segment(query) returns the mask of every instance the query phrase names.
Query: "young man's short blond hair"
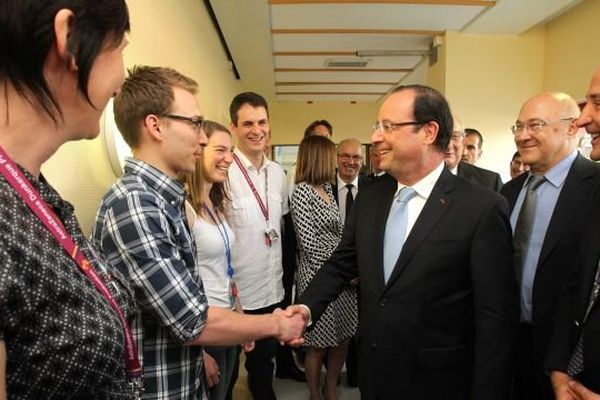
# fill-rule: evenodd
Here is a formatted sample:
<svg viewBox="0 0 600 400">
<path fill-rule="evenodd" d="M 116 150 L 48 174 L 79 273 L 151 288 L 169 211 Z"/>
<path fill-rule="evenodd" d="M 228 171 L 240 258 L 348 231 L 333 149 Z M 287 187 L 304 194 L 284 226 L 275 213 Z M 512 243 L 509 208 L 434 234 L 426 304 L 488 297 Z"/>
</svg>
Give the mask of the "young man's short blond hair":
<svg viewBox="0 0 600 400">
<path fill-rule="evenodd" d="M 139 134 L 142 121 L 149 115 L 163 116 L 169 113 L 174 101 L 173 87 L 178 87 L 196 95 L 198 87 L 197 82 L 190 78 L 170 68 L 147 66 L 136 66 L 128 71 L 128 76 L 114 101 L 114 113 L 117 126 L 127 144 L 134 149 L 139 143 Z"/>
</svg>

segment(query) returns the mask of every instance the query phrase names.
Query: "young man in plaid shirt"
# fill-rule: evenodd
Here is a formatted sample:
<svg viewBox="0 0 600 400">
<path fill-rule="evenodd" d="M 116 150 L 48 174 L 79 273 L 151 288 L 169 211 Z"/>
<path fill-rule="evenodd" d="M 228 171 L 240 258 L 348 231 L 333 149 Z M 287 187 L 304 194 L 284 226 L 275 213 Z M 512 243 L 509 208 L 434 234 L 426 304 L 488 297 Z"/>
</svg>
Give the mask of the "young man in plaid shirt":
<svg viewBox="0 0 600 400">
<path fill-rule="evenodd" d="M 171 69 L 155 67 L 134 67 L 115 100 L 116 122 L 125 140 L 133 149 L 133 157 L 126 160 L 124 173 L 103 198 L 92 235 L 93 239 L 115 266 L 129 278 L 134 289 L 139 309 L 132 325 L 144 370 L 146 390 L 143 399 L 205 399 L 202 365 L 202 345 L 228 345 L 271 336 L 283 341 L 302 335 L 303 322 L 299 317 L 287 318 L 283 312 L 258 316 L 247 316 L 225 309 L 208 306 L 201 279 L 195 266 L 195 245 L 184 215 L 185 189 L 177 179 L 180 173 L 192 172 L 207 140 L 201 129 L 202 115 L 194 96 L 198 90 L 196 82 Z"/>
</svg>

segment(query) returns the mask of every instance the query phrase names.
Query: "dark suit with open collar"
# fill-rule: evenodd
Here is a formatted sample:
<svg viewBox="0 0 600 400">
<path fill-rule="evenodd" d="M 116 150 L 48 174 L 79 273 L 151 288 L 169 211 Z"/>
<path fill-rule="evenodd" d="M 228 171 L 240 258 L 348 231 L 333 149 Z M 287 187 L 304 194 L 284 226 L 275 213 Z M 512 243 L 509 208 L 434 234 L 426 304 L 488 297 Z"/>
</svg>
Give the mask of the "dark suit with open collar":
<svg viewBox="0 0 600 400">
<path fill-rule="evenodd" d="M 556 314 L 554 329 L 548 352 L 545 367 L 546 371 L 556 370 L 565 372 L 579 336 L 583 334 L 584 346 L 584 372 L 577 377 L 587 388 L 600 394 L 600 305 L 600 298 L 596 300 L 586 317 L 586 313 L 590 302 L 590 296 L 598 268 L 600 257 L 600 190 L 596 190 L 595 194 L 590 200 L 589 206 L 591 213 L 584 228 L 577 260 L 573 264 L 574 270 L 569 283 L 562 292 Z"/>
<path fill-rule="evenodd" d="M 457 171 L 457 175 L 471 182 L 498 192 L 500 192 L 503 185 L 500 175 L 498 173 L 472 165 L 468 163 L 461 161 L 458 166 Z"/>
<path fill-rule="evenodd" d="M 502 197 L 459 178 L 444 169 L 406 240 L 394 270 L 386 285 L 383 270 L 383 245 L 386 222 L 398 183 L 391 177 L 362 187 L 353 208 L 340 245 L 318 273 L 298 302 L 310 307 L 313 320 L 317 319 L 350 279 L 359 276 L 361 297 L 360 308 L 360 387 L 363 400 L 419 399 L 423 400 L 508 399 L 513 346 L 518 316 L 518 293 L 513 268 L 511 235 L 506 203 Z"/>
<path fill-rule="evenodd" d="M 600 176 L 600 165 L 590 161 L 578 154 L 568 173 L 558 199 L 549 223 L 540 254 L 534 280 L 532 300 L 532 318 L 533 360 L 535 371 L 545 392 L 545 398 L 552 398 L 548 377 L 543 372 L 543 366 L 552 332 L 553 322 L 557 306 L 557 302 L 561 289 L 570 276 L 580 241 L 584 218 L 582 211 L 586 207 L 593 189 L 597 187 Z M 504 184 L 502 193 L 508 200 L 511 212 L 514 208 L 518 195 L 529 174 L 523 174 Z M 520 282 L 521 272 L 517 272 L 517 278 Z"/>
</svg>

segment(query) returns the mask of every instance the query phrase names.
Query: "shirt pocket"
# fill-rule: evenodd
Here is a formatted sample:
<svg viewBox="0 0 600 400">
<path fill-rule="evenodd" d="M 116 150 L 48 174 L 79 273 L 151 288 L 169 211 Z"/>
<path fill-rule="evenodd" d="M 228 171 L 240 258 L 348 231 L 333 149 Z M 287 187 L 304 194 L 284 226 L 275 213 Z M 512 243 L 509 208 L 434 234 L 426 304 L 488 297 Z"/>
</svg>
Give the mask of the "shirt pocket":
<svg viewBox="0 0 600 400">
<path fill-rule="evenodd" d="M 239 227 L 242 226 L 248 226 L 260 222 L 259 216 L 263 220 L 262 212 L 259 205 L 254 197 L 244 197 L 242 198 L 233 198 L 231 204 L 231 215 L 229 216 L 233 224 Z"/>
</svg>

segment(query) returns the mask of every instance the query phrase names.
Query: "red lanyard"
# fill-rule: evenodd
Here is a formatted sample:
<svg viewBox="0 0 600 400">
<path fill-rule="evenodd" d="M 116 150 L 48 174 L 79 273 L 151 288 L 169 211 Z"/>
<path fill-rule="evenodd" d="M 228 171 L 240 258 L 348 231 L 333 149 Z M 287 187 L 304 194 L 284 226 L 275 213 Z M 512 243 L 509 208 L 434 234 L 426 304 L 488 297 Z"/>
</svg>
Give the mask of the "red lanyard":
<svg viewBox="0 0 600 400">
<path fill-rule="evenodd" d="M 127 374 L 133 386 L 134 394 L 138 394 L 141 389 L 141 376 L 142 371 L 139 360 L 136 345 L 130 327 L 122 310 L 106 286 L 85 256 L 74 242 L 59 219 L 43 200 L 37 191 L 0 145 L 0 172 L 56 239 L 73 260 L 77 263 L 86 276 L 109 303 L 116 312 L 124 330 L 126 354 L 125 358 Z"/>
<path fill-rule="evenodd" d="M 249 176 L 244 165 L 242 163 L 238 156 L 234 152 L 233 156 L 236 163 L 239 167 L 245 179 L 252 191 L 259 205 L 267 223 L 267 227 L 269 225 L 268 196 L 268 169 L 265 168 L 265 186 L 267 194 L 266 199 L 266 205 L 262 200 L 257 190 Z"/>
</svg>

